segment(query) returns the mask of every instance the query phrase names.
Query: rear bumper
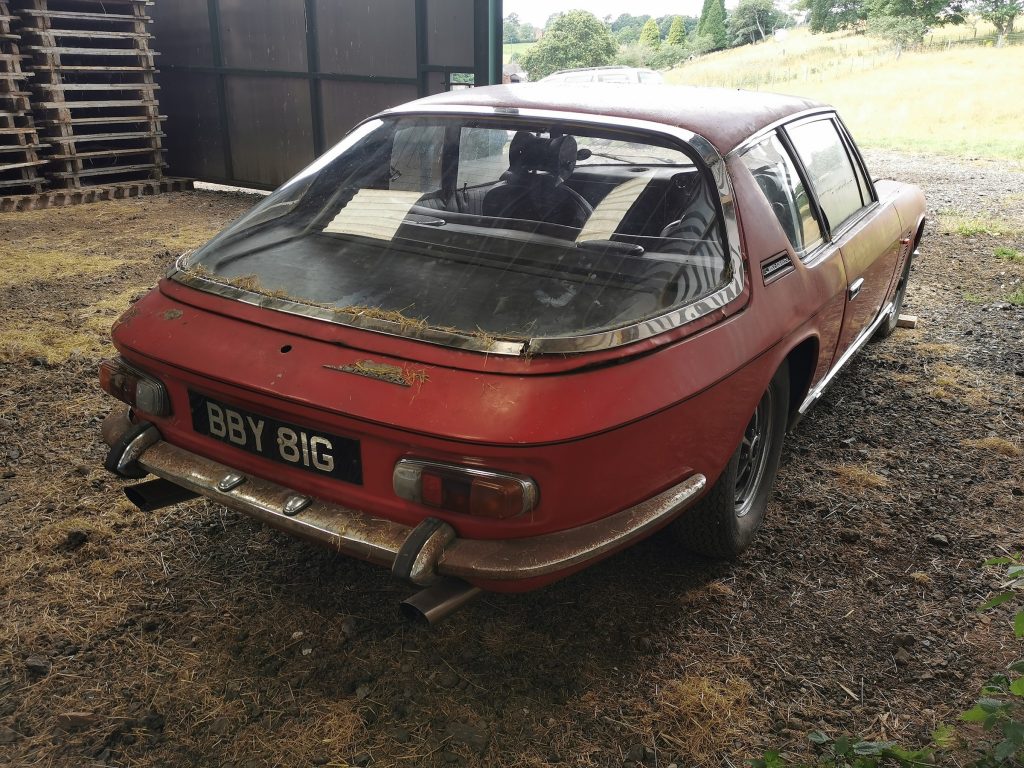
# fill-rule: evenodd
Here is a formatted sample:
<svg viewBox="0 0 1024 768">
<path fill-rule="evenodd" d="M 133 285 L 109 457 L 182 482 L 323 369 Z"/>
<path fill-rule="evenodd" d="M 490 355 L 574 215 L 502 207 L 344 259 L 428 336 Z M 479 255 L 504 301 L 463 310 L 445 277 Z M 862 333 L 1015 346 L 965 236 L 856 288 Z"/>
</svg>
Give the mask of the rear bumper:
<svg viewBox="0 0 1024 768">
<path fill-rule="evenodd" d="M 707 479 L 699 473 L 641 503 L 596 522 L 568 530 L 528 538 L 487 540 L 459 538 L 450 525 L 431 519 L 414 528 L 369 513 L 314 499 L 296 513 L 286 514 L 288 502 L 302 496 L 296 491 L 256 476 L 244 476 L 244 481 L 225 491 L 218 487 L 228 475 L 238 475 L 237 470 L 162 441 L 154 426 L 142 439 L 133 440 L 126 460 L 115 464 L 136 463 L 138 468 L 294 536 L 306 539 L 353 557 L 388 567 L 398 575 L 425 586 L 442 577 L 454 577 L 490 589 L 516 591 L 554 581 L 633 543 L 668 522 L 699 498 Z M 126 406 L 112 412 L 103 423 L 103 438 L 109 446 L 121 443 L 132 427 Z"/>
</svg>

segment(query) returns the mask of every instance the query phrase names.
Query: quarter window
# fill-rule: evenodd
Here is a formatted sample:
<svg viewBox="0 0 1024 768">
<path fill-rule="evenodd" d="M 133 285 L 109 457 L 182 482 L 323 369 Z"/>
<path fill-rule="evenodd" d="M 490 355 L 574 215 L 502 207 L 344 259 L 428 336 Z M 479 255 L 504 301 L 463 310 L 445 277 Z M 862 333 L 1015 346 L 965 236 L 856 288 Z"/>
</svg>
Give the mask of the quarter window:
<svg viewBox="0 0 1024 768">
<path fill-rule="evenodd" d="M 821 240 L 821 230 L 811 207 L 809 197 L 794 163 L 777 136 L 773 134 L 744 154 L 742 159 L 768 200 L 774 213 L 796 252 L 806 251 Z"/>
<path fill-rule="evenodd" d="M 809 182 L 814 191 L 829 226 L 833 231 L 871 201 L 864 198 L 864 191 L 834 122 L 827 118 L 785 128 L 809 177 Z"/>
</svg>

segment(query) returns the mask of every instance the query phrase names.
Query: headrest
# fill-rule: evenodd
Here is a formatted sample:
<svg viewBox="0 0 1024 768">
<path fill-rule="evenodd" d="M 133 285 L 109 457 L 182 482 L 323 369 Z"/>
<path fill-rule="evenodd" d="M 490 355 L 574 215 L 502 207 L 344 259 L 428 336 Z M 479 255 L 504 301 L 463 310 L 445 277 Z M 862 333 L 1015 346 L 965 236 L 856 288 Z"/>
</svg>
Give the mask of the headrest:
<svg viewBox="0 0 1024 768">
<path fill-rule="evenodd" d="M 570 177 L 575 167 L 577 155 L 577 145 L 575 139 L 568 135 L 548 139 L 539 137 L 527 131 L 518 131 L 510 144 L 509 157 L 509 170 L 514 174 L 539 171 L 545 172 L 560 184 Z"/>
</svg>

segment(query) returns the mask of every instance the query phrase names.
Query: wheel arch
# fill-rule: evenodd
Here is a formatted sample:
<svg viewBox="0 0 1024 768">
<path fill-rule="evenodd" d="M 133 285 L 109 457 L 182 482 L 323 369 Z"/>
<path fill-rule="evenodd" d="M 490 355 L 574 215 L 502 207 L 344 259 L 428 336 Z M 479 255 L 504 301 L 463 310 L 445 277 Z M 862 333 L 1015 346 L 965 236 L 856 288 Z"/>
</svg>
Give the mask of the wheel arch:
<svg viewBox="0 0 1024 768">
<path fill-rule="evenodd" d="M 817 335 L 812 335 L 805 338 L 793 346 L 786 355 L 782 363 L 788 365 L 790 377 L 789 402 L 789 410 L 787 424 L 787 429 L 792 428 L 798 419 L 798 409 L 810 390 L 814 374 L 818 366 L 820 344 Z"/>
</svg>

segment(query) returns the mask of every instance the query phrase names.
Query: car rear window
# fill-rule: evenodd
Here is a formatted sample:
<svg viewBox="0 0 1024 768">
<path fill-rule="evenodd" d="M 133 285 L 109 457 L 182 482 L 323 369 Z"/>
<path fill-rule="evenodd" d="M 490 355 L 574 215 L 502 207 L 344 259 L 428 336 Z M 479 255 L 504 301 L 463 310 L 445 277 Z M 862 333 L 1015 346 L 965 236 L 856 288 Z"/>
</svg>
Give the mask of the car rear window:
<svg viewBox="0 0 1024 768">
<path fill-rule="evenodd" d="M 241 291 L 336 311 L 338 323 L 351 316 L 388 318 L 409 329 L 432 328 L 456 334 L 515 340 L 571 336 L 624 327 L 706 298 L 732 278 L 718 196 L 709 171 L 669 138 L 573 124 L 432 116 L 404 116 L 368 122 L 330 153 L 272 195 L 188 259 L 185 272 Z"/>
</svg>

